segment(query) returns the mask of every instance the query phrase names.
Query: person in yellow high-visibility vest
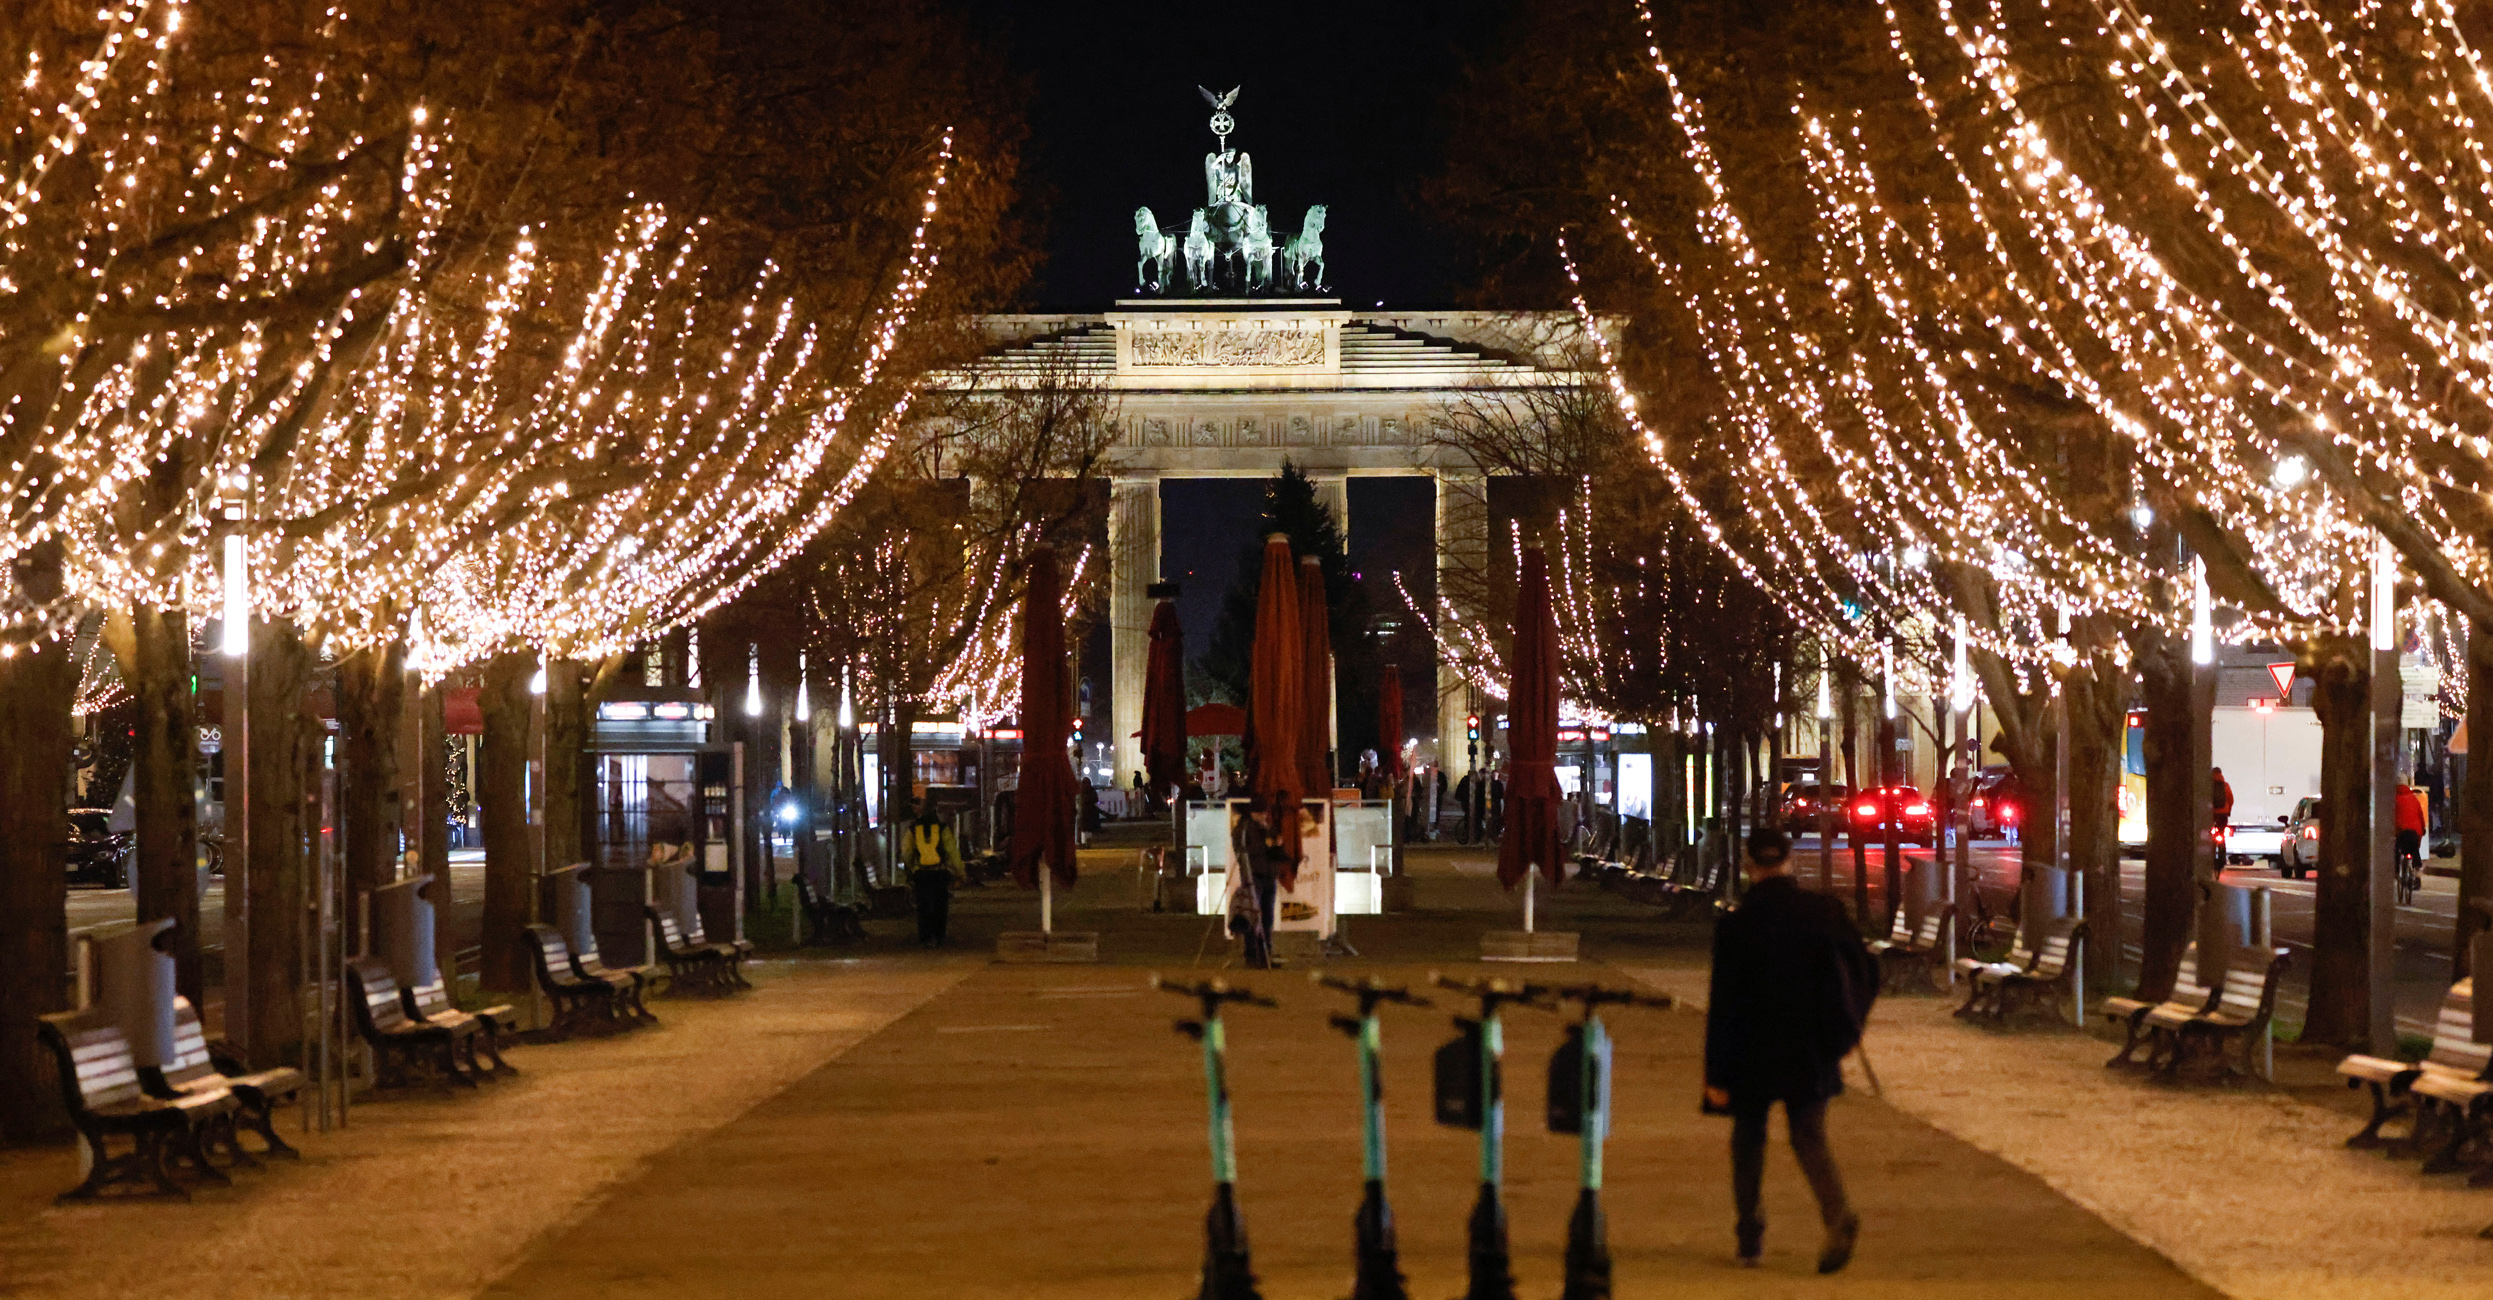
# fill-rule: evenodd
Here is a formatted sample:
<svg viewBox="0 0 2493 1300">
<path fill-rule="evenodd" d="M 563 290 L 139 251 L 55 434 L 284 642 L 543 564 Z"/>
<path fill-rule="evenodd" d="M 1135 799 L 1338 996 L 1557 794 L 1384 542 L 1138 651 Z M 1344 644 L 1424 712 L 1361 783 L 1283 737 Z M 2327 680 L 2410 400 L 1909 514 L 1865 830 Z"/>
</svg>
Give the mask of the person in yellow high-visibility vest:
<svg viewBox="0 0 2493 1300">
<path fill-rule="evenodd" d="M 922 809 L 903 837 L 903 853 L 917 907 L 918 939 L 921 946 L 940 946 L 945 942 L 951 896 L 956 877 L 964 871 L 955 832 L 931 807 Z"/>
</svg>

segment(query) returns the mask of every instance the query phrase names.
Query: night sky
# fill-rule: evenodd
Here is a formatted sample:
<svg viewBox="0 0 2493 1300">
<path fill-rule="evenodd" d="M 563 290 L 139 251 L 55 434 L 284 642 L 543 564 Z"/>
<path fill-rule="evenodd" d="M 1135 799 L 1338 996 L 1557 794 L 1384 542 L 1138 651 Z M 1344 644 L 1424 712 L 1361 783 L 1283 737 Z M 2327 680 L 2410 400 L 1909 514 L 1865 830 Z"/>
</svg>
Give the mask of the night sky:
<svg viewBox="0 0 2493 1300">
<path fill-rule="evenodd" d="M 1493 46 L 1519 0 L 1283 0 L 1253 5 L 963 0 L 1028 86 L 1030 137 L 1024 147 L 1026 212 L 1041 227 L 1048 256 L 1031 299 L 1039 310 L 1098 311 L 1133 289 L 1133 210 L 1147 204 L 1166 226 L 1203 202 L 1202 158 L 1215 147 L 1198 84 L 1219 92 L 1242 85 L 1231 145 L 1253 156 L 1256 199 L 1270 208 L 1277 228 L 1296 231 L 1307 204 L 1328 205 L 1326 240 L 1336 288 L 1348 306 L 1447 306 L 1455 291 L 1444 243 L 1419 214 L 1418 186 L 1438 168 L 1444 146 L 1439 110 L 1463 63 Z"/>
</svg>

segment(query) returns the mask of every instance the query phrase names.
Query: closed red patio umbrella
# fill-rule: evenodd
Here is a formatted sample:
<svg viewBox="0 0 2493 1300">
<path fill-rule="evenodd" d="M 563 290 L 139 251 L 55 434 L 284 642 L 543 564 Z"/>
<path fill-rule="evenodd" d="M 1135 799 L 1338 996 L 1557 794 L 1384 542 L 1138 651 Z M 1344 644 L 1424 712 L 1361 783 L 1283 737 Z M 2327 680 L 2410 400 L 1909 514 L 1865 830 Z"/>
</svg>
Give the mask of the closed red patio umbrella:
<svg viewBox="0 0 2493 1300">
<path fill-rule="evenodd" d="M 1537 547 L 1524 551 L 1512 639 L 1511 675 L 1508 697 L 1508 772 L 1504 836 L 1500 846 L 1497 876 L 1509 891 L 1537 864 L 1553 886 L 1563 881 L 1557 811 L 1561 794 L 1555 775 L 1558 721 L 1558 642 L 1544 553 Z"/>
<path fill-rule="evenodd" d="M 1324 577 L 1319 559 L 1313 555 L 1301 558 L 1298 571 L 1298 608 L 1302 648 L 1303 685 L 1299 758 L 1305 796 L 1324 797 L 1330 793 L 1335 775 L 1330 759 L 1333 676 L 1329 639 L 1329 618 Z"/>
<path fill-rule="evenodd" d="M 1020 718 L 1024 735 L 1021 770 L 1007 864 L 1023 887 L 1037 887 L 1039 863 L 1044 858 L 1057 884 L 1069 888 L 1075 883 L 1075 782 L 1067 753 L 1069 718 L 1064 680 L 1065 652 L 1058 563 L 1052 546 L 1040 545 L 1030 555 L 1023 619 L 1022 690 Z"/>
<path fill-rule="evenodd" d="M 1141 723 L 1141 741 L 1148 783 L 1163 793 L 1184 780 L 1188 726 L 1184 681 L 1184 642 L 1175 600 L 1180 591 L 1176 583 L 1155 583 L 1146 590 L 1157 601 L 1149 628 L 1149 643 Z"/>
<path fill-rule="evenodd" d="M 1246 741 L 1249 792 L 1275 810 L 1283 847 L 1291 864 L 1282 882 L 1287 887 L 1294 884 L 1298 848 L 1294 816 L 1305 787 L 1297 751 L 1302 733 L 1304 679 L 1297 579 L 1287 534 L 1275 533 L 1268 537 L 1260 581 L 1255 632 L 1250 661 L 1250 700 Z"/>
</svg>

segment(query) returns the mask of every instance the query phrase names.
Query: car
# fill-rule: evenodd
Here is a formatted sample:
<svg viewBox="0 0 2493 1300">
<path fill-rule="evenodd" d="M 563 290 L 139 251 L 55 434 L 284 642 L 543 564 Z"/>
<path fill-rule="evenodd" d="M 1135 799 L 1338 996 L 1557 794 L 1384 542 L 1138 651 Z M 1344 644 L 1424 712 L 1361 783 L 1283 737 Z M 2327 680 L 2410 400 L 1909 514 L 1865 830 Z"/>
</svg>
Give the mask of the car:
<svg viewBox="0 0 2493 1300">
<path fill-rule="evenodd" d="M 1967 802 L 1969 832 L 1976 837 L 2008 837 L 2028 824 L 2028 798 L 2007 767 L 1995 765 L 1984 769 L 1975 780 Z"/>
<path fill-rule="evenodd" d="M 2316 867 L 2320 850 L 2321 818 L 2323 801 L 2316 797 L 2305 797 L 2299 800 L 2287 820 L 2278 858 L 2280 875 L 2290 879 L 2303 879 Z"/>
<path fill-rule="evenodd" d="M 1850 798 L 1849 806 L 1849 831 L 1857 839 L 1883 838 L 1889 825 L 1893 825 L 1901 838 L 1922 845 L 1933 844 L 1936 838 L 1936 815 L 1931 801 L 1915 787 L 1898 785 L 1870 788 Z"/>
<path fill-rule="evenodd" d="M 1844 816 L 1844 805 L 1850 794 L 1850 787 L 1841 783 L 1825 786 L 1814 784 L 1792 784 L 1784 792 L 1782 811 L 1782 824 L 1805 831 L 1814 830 L 1821 810 L 1839 817 Z"/>
<path fill-rule="evenodd" d="M 2284 842 L 2288 837 L 2288 824 L 2281 819 L 2277 824 L 2234 824 L 2227 827 L 2222 841 L 2224 858 L 2228 864 L 2245 864 L 2264 859 L 2282 863 Z"/>
</svg>

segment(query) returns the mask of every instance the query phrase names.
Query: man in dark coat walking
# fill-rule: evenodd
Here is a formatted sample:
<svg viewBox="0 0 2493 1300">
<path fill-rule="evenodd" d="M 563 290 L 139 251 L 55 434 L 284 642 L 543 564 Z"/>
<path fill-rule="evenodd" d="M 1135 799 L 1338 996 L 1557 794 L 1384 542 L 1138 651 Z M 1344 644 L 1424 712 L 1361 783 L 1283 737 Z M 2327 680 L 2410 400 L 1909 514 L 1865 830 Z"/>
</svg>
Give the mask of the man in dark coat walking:
<svg viewBox="0 0 2493 1300">
<path fill-rule="evenodd" d="M 1750 886 L 1737 909 L 1723 916 L 1716 925 L 1708 1009 L 1705 1060 L 1705 1110 L 1733 1118 L 1732 1153 L 1739 1259 L 1752 1267 L 1760 1256 L 1764 1226 L 1759 1207 L 1769 1112 L 1776 1101 L 1784 1105 L 1792 1146 L 1819 1204 L 1826 1233 L 1817 1271 L 1830 1274 L 1846 1266 L 1859 1228 L 1825 1138 L 1827 1102 L 1842 1091 L 1840 1060 L 1855 1047 L 1878 984 L 1878 966 L 1838 901 L 1804 891 L 1788 870 L 1789 840 L 1782 832 L 1762 827 L 1748 836 L 1746 868 Z"/>
</svg>

